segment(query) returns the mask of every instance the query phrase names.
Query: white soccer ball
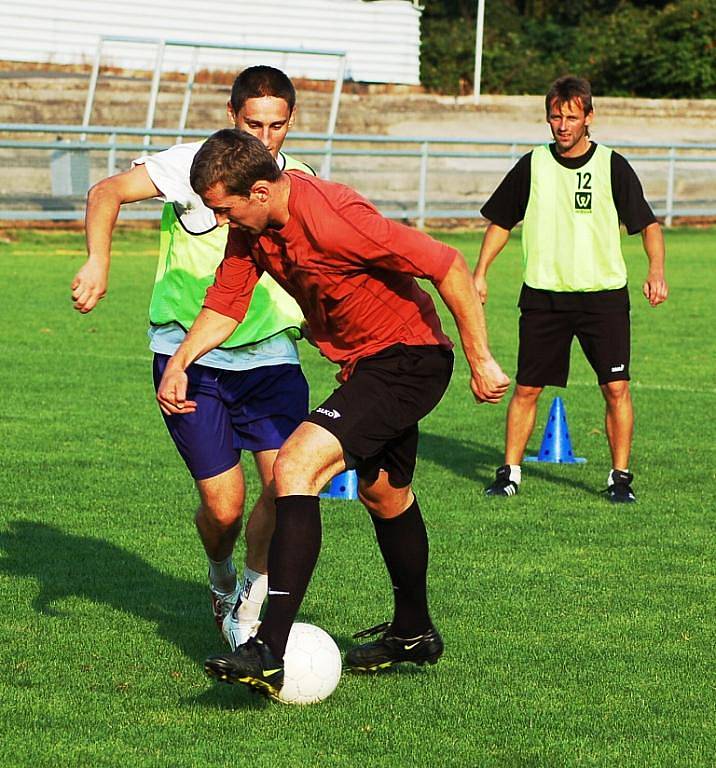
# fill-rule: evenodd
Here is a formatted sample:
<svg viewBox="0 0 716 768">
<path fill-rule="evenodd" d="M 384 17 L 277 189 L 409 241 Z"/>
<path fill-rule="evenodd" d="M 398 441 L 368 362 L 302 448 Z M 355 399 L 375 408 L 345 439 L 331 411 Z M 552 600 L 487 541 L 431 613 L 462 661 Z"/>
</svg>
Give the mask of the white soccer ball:
<svg viewBox="0 0 716 768">
<path fill-rule="evenodd" d="M 279 695 L 279 700 L 285 703 L 305 705 L 319 702 L 327 698 L 335 689 L 340 679 L 342 668 L 341 654 L 336 644 L 329 634 L 319 627 L 306 623 L 297 622 L 293 624 L 289 635 L 284 658 L 285 672 L 284 682 Z"/>
</svg>

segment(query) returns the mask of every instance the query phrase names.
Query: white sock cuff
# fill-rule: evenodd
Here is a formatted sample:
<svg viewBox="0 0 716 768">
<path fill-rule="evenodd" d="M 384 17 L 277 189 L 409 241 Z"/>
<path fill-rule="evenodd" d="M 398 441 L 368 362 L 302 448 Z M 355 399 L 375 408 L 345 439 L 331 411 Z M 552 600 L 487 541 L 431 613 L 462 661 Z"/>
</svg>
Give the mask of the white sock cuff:
<svg viewBox="0 0 716 768">
<path fill-rule="evenodd" d="M 509 480 L 519 485 L 521 481 L 521 465 L 509 465 L 510 471 Z"/>
<path fill-rule="evenodd" d="M 628 468 L 623 470 L 615 468 L 612 468 L 609 473 L 607 483 L 608 486 L 612 485 L 614 481 L 613 480 L 613 473 L 616 472 L 622 472 L 627 473 L 629 472 Z"/>
<path fill-rule="evenodd" d="M 244 566 L 241 595 L 243 600 L 247 600 L 252 602 L 263 603 L 268 591 L 268 575 L 255 571 L 247 566 Z"/>
</svg>

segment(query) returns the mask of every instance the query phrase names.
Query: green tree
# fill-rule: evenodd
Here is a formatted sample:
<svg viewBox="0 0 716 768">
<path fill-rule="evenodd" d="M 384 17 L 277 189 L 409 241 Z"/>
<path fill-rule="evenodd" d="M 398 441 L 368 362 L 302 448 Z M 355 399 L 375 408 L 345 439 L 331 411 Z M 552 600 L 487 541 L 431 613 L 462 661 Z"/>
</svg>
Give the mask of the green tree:
<svg viewBox="0 0 716 768">
<path fill-rule="evenodd" d="M 638 94 L 659 97 L 682 97 L 705 98 L 716 97 L 716 0 L 689 0 L 669 5 L 659 14 L 651 28 L 647 47 L 644 52 L 642 70 L 643 78 L 635 90 Z"/>
<path fill-rule="evenodd" d="M 629 4 L 624 4 L 610 14 L 603 17 L 591 16 L 585 26 L 592 29 L 592 34 L 582 36 L 585 53 L 585 61 L 584 75 L 590 79 L 595 94 L 620 96 L 637 95 L 643 86 L 643 60 L 650 43 L 652 26 L 655 15 L 652 9 L 635 7 Z"/>
<path fill-rule="evenodd" d="M 589 78 L 596 94 L 699 98 L 716 96 L 716 0 L 690 0 L 668 4 L 663 0 L 574 0 L 568 4 L 557 0 L 486 0 L 481 91 L 491 93 L 542 93 L 552 79 L 569 72 Z M 426 0 L 422 23 L 421 80 L 426 89 L 449 93 L 471 93 L 473 88 L 476 0 Z"/>
<path fill-rule="evenodd" d="M 438 18 L 423 24 L 421 38 L 421 82 L 429 90 L 453 94 L 464 93 L 470 90 L 473 78 L 474 62 L 474 27 L 472 33 L 467 32 L 465 23 L 458 19 Z"/>
<path fill-rule="evenodd" d="M 477 0 L 426 0 L 422 18 L 421 41 L 421 81 L 428 90 L 454 94 L 473 92 Z M 511 2 L 487 0 L 486 7 L 485 37 L 483 51 L 483 90 L 505 92 L 501 84 L 514 78 L 521 65 L 509 55 L 509 51 L 522 42 L 521 18 Z"/>
</svg>

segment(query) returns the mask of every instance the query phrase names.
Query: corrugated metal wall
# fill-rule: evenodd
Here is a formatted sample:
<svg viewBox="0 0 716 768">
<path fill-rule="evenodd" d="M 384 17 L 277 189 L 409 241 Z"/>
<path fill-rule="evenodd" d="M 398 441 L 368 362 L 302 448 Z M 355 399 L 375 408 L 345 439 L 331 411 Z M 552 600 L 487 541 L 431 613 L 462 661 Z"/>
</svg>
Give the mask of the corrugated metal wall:
<svg viewBox="0 0 716 768">
<path fill-rule="evenodd" d="M 99 36 L 109 34 L 262 46 L 302 47 L 345 51 L 347 55 L 347 79 L 365 82 L 417 84 L 419 79 L 420 12 L 409 0 L 260 0 L 150 0 L 52 0 L 1 0 L 0 5 L 0 59 L 15 61 L 37 61 L 59 63 L 88 63 L 93 60 Z M 200 53 L 199 68 L 224 68 L 232 70 L 249 64 L 268 63 L 283 67 L 291 76 L 330 79 L 335 76 L 336 63 L 329 58 L 272 54 L 227 54 L 206 49 Z M 139 69 L 151 68 L 154 56 L 150 46 L 133 46 L 126 43 L 109 43 L 102 59 L 103 63 Z M 167 49 L 164 69 L 186 70 L 190 56 L 188 49 Z"/>
</svg>

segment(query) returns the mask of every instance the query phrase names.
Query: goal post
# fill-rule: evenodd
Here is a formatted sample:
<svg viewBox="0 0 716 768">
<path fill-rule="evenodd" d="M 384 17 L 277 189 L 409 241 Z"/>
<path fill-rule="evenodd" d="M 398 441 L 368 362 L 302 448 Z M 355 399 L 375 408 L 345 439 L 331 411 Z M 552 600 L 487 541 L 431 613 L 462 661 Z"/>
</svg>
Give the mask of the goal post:
<svg viewBox="0 0 716 768">
<path fill-rule="evenodd" d="M 154 48 L 154 62 L 144 127 L 148 130 L 153 128 L 160 87 L 161 77 L 167 51 L 173 49 L 186 50 L 189 54 L 188 64 L 181 111 L 177 127 L 180 132 L 185 129 L 199 60 L 202 51 L 231 51 L 252 52 L 261 54 L 276 53 L 284 55 L 322 57 L 334 60 L 335 72 L 331 106 L 327 121 L 326 132 L 329 142 L 335 130 L 340 103 L 340 97 L 346 70 L 346 51 L 313 48 L 235 44 L 195 40 L 167 39 L 118 35 L 104 35 L 99 37 L 94 57 L 83 115 L 82 128 L 91 126 L 91 119 L 103 58 L 110 43 L 125 45 Z M 149 145 L 150 137 L 148 133 L 144 138 L 144 143 Z M 83 141 L 87 135 L 82 134 Z"/>
</svg>

